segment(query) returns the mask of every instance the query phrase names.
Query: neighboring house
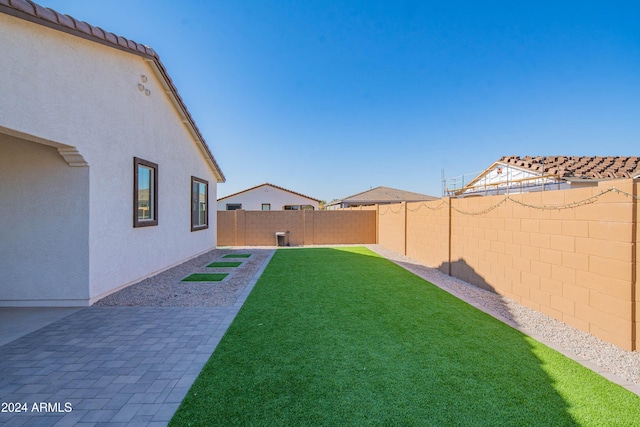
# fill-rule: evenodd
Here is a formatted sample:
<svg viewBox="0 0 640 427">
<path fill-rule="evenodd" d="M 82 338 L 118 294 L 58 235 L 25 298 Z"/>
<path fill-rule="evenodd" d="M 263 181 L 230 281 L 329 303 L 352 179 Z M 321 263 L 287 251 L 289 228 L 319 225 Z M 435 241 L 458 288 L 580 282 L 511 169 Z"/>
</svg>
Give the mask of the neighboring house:
<svg viewBox="0 0 640 427">
<path fill-rule="evenodd" d="M 0 234 L 0 306 L 86 306 L 117 290 L 216 247 L 216 212 L 209 212 L 208 200 L 216 200 L 216 185 L 225 178 L 159 58 L 152 49 L 25 0 L 0 0 Z"/>
<path fill-rule="evenodd" d="M 545 156 L 531 157 L 505 156 L 495 162 L 488 168 L 465 184 L 458 187 L 452 185 L 445 190 L 449 195 L 456 196 L 490 195 L 576 188 L 597 185 L 598 181 L 625 178 L 640 178 L 640 158 L 636 156 L 627 157 L 577 156 Z"/>
<path fill-rule="evenodd" d="M 239 209 L 256 211 L 257 210 L 269 211 L 270 210 L 301 210 L 308 209 L 317 210 L 319 206 L 320 200 L 312 198 L 296 192 L 269 183 L 265 183 L 221 198 L 217 200 L 218 210 L 234 210 Z"/>
<path fill-rule="evenodd" d="M 403 202 L 412 202 L 436 200 L 437 197 L 381 186 L 367 191 L 356 194 L 340 200 L 333 201 L 325 206 L 327 210 L 335 210 L 343 208 L 362 206 L 368 206 L 378 204 L 389 204 Z"/>
</svg>

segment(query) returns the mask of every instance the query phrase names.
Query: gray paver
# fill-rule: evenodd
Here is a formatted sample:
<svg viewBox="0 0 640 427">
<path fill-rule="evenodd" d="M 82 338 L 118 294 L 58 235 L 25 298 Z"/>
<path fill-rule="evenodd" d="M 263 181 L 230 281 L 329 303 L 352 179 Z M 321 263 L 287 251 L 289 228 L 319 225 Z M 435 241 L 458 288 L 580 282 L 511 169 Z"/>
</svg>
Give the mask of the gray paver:
<svg viewBox="0 0 640 427">
<path fill-rule="evenodd" d="M 0 414 L 0 424 L 8 423 L 18 425 L 60 425 L 113 422 L 134 423 L 168 422 L 182 399 L 215 348 L 209 341 L 212 335 L 219 333 L 224 317 L 217 307 L 90 307 L 74 313 L 24 337 L 0 347 L 0 371 L 13 373 L 1 379 L 2 401 L 26 401 L 30 406 L 35 402 L 73 402 L 72 413 L 42 413 Z M 166 332 L 176 333 L 175 339 L 166 340 L 162 339 Z M 89 350 L 99 344 L 100 351 L 92 354 Z M 153 370 L 160 361 L 163 370 Z"/>
<path fill-rule="evenodd" d="M 191 386 L 224 334 L 261 273 L 262 269 L 248 285 L 236 304 L 222 307 L 92 307 L 79 310 L 40 329 L 0 346 L 0 397 L 3 402 L 58 403 L 64 409 L 67 403 L 71 405 L 71 411 L 11 413 L 0 413 L 0 424 L 37 426 L 98 425 L 167 425 Z"/>
</svg>

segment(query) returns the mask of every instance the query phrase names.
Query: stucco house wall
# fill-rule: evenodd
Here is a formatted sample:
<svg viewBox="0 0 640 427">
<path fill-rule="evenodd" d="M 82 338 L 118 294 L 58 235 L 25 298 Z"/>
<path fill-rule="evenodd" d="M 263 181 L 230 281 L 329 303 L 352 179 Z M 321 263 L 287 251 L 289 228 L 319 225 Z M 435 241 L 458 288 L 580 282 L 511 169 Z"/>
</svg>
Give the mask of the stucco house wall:
<svg viewBox="0 0 640 427">
<path fill-rule="evenodd" d="M 0 134 L 0 272 L 0 300 L 8 302 L 23 300 L 65 300 L 72 305 L 81 304 L 89 298 L 88 282 L 89 278 L 89 194 L 88 167 L 70 168 L 55 148 L 5 135 Z M 59 254 L 65 254 L 74 261 L 66 263 Z M 53 284 L 65 284 L 60 287 Z M 37 164 L 36 168 L 28 166 Z"/>
<path fill-rule="evenodd" d="M 0 13 L 0 43 L 3 47 L 0 75 L 0 164 L 4 171 L 2 182 L 12 182 L 0 190 L 0 211 L 8 223 L 2 225 L 1 268 L 0 305 L 87 305 L 113 291 L 216 247 L 215 184 L 225 178 L 214 171 L 168 90 L 167 82 L 153 60 L 110 46 Z M 158 226 L 133 228 L 133 206 L 134 156 L 158 164 Z M 191 176 L 209 181 L 209 228 L 191 232 Z M 27 210 L 36 197 L 41 210 Z M 45 276 L 47 284 L 32 280 L 34 275 Z M 26 240 L 23 230 L 32 232 Z"/>
<path fill-rule="evenodd" d="M 222 198 L 218 202 L 218 210 L 227 210 L 227 204 L 241 204 L 243 210 L 262 210 L 262 203 L 270 203 L 272 210 L 283 210 L 285 205 L 311 205 L 316 211 L 319 206 L 319 201 L 288 190 L 267 184 L 263 184 L 254 188 Z"/>
</svg>

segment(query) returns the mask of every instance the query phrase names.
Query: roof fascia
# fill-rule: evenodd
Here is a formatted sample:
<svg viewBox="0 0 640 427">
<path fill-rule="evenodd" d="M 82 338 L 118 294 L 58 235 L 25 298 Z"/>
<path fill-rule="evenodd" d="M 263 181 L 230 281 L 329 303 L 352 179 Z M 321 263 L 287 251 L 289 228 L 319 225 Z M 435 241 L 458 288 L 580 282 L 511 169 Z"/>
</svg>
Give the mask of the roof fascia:
<svg viewBox="0 0 640 427">
<path fill-rule="evenodd" d="M 265 186 L 269 186 L 275 189 L 289 193 L 315 202 L 320 202 L 320 200 L 309 197 L 304 195 L 270 183 L 264 183 L 239 192 L 234 193 L 230 195 L 225 196 L 217 200 L 219 201 L 245 193 L 259 188 Z"/>
<path fill-rule="evenodd" d="M 257 189 L 264 186 L 269 185 L 268 183 L 263 183 L 265 184 L 260 184 L 238 192 L 225 196 L 221 198 L 217 199 L 217 201 L 221 201 L 225 199 L 229 198 Z"/>
</svg>

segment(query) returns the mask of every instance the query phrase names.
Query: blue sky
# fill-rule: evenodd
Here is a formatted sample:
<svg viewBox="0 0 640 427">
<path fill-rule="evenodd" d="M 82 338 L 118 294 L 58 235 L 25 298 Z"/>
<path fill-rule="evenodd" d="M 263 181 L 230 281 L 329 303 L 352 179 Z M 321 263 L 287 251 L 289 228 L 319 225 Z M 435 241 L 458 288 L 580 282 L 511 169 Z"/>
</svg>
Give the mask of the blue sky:
<svg viewBox="0 0 640 427">
<path fill-rule="evenodd" d="M 219 198 L 267 181 L 328 202 L 381 185 L 438 196 L 441 192 L 441 169 L 449 177 L 481 171 L 503 155 L 639 155 L 640 141 L 640 2 L 542 2 L 316 1 L 93 0 L 39 0 L 40 4 L 156 49 L 227 178 L 227 182 L 218 186 Z"/>
</svg>

